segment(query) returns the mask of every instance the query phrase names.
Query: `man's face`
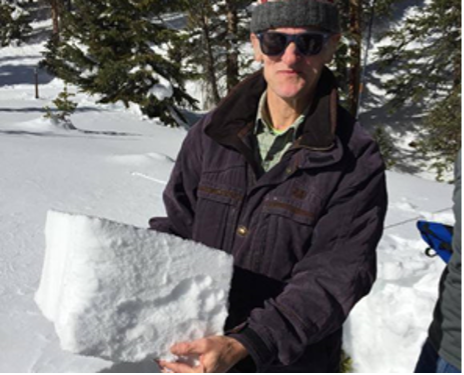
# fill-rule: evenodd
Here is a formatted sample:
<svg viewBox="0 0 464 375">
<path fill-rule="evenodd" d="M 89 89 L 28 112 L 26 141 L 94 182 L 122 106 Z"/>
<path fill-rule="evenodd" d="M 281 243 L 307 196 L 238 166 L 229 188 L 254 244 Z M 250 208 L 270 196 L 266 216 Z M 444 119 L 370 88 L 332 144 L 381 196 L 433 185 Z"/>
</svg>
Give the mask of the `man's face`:
<svg viewBox="0 0 464 375">
<path fill-rule="evenodd" d="M 305 56 L 300 54 L 294 42 L 289 44 L 284 52 L 278 56 L 267 56 L 261 50 L 258 38 L 255 34 L 251 34 L 251 40 L 254 48 L 255 60 L 263 63 L 264 69 L 264 77 L 268 84 L 268 91 L 287 101 L 292 100 L 297 100 L 301 98 L 306 98 L 317 83 L 323 68 L 325 64 L 329 63 L 332 58 L 336 48 L 340 35 L 332 35 L 319 54 L 311 56 Z M 278 28 L 270 31 L 288 34 L 297 34 L 315 30 L 305 28 Z"/>
</svg>

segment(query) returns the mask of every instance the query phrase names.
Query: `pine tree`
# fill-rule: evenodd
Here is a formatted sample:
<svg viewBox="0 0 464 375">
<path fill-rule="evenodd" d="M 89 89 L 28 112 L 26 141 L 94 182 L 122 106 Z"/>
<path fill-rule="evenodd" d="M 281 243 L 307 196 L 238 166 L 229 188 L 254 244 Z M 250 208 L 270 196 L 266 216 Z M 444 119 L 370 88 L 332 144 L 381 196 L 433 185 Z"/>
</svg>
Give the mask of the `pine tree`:
<svg viewBox="0 0 464 375">
<path fill-rule="evenodd" d="M 245 69 L 252 59 L 241 58 L 240 47 L 249 40 L 249 14 L 246 8 L 250 1 L 238 0 L 222 0 L 218 1 L 206 0 L 192 0 L 185 3 L 185 10 L 188 16 L 188 23 L 183 46 L 186 62 L 193 70 L 197 79 L 203 80 L 206 84 L 205 90 L 206 95 L 205 106 L 209 108 L 217 104 L 223 96 L 237 84 L 243 75 Z"/>
<path fill-rule="evenodd" d="M 394 142 L 391 136 L 385 129 L 385 127 L 381 126 L 377 126 L 374 130 L 372 134 L 379 147 L 381 153 L 387 169 L 391 169 L 396 164 L 395 155 L 395 151 Z"/>
<path fill-rule="evenodd" d="M 169 7 L 164 0 L 146 0 L 134 2 L 120 0 L 96 1 L 74 0 L 72 12 L 63 12 L 60 38 L 53 37 L 49 42 L 41 65 L 66 82 L 77 85 L 82 91 L 100 96 L 98 103 L 113 103 L 121 100 L 127 107 L 131 103 L 137 103 L 147 116 L 160 118 L 164 123 L 175 126 L 178 120 L 184 120 L 183 116 L 176 105 L 195 106 L 195 101 L 185 93 L 183 86 L 186 76 L 181 70 L 181 62 L 169 60 L 169 50 L 176 44 L 177 32 L 166 27 L 159 16 L 170 9 L 175 2 L 171 1 Z"/>
<path fill-rule="evenodd" d="M 7 46 L 13 43 L 19 44 L 27 39 L 32 29 L 29 23 L 29 14 L 22 8 L 20 3 L 15 3 L 2 0 L 0 3 L 0 46 L 3 47 Z"/>
<path fill-rule="evenodd" d="M 192 0 L 186 7 L 188 18 L 187 32 L 184 39 L 185 43 L 183 46 L 188 65 L 191 66 L 196 73 L 195 75 L 197 79 L 202 79 L 206 84 L 205 90 L 206 96 L 205 103 L 206 107 L 211 107 L 218 103 L 221 99 L 217 69 L 218 59 L 217 60 L 218 50 L 217 46 L 218 30 L 219 26 L 217 21 L 218 13 L 218 7 L 214 5 L 212 0 Z"/>
<path fill-rule="evenodd" d="M 357 115 L 361 88 L 361 78 L 363 67 L 363 63 L 362 58 L 364 53 L 365 43 L 364 44 L 367 29 L 372 10 L 372 0 L 338 0 L 336 3 L 339 9 L 342 34 L 342 38 L 333 62 L 333 69 L 339 85 L 342 105 L 355 116 Z"/>
<path fill-rule="evenodd" d="M 343 36 L 333 62 L 334 73 L 337 78 L 340 89 L 342 103 L 353 115 L 357 115 L 363 88 L 362 78 L 364 69 L 364 59 L 369 38 L 372 24 L 375 18 L 380 16 L 384 17 L 389 15 L 394 4 L 403 0 L 338 0 L 336 3 L 339 9 L 341 27 Z"/>
<path fill-rule="evenodd" d="M 461 141 L 461 2 L 457 0 L 431 0 L 406 19 L 402 26 L 387 33 L 387 37 L 391 39 L 391 43 L 380 50 L 383 66 L 393 77 L 386 82 L 387 93 L 392 96 L 392 104 L 397 107 L 420 105 L 424 111 L 423 129 L 418 144 L 418 152 L 424 155 L 438 157 L 438 161 L 433 166 L 437 171 L 439 179 L 444 170 L 451 166 Z"/>
<path fill-rule="evenodd" d="M 240 60 L 240 48 L 245 43 L 249 41 L 249 18 L 250 14 L 247 8 L 249 1 L 245 0 L 225 0 L 225 10 L 227 22 L 227 30 L 225 39 L 226 59 L 226 74 L 227 90 L 228 92 L 239 83 L 240 78 L 243 74 L 242 70 L 246 69 L 251 64 L 251 59 Z"/>
<path fill-rule="evenodd" d="M 461 137 L 462 139 L 461 128 L 462 118 L 461 113 L 462 109 L 461 94 L 461 85 L 459 85 L 444 98 L 437 103 L 428 114 L 423 125 L 423 133 L 417 145 L 418 152 L 423 156 L 435 157 L 435 160 L 430 167 L 435 170 L 437 180 L 443 181 L 445 172 L 452 170 L 456 156 L 461 146 Z"/>
<path fill-rule="evenodd" d="M 348 29 L 352 37 L 353 42 L 350 47 L 350 66 L 348 91 L 349 99 L 349 110 L 355 117 L 357 114 L 359 97 L 360 93 L 360 84 L 362 68 L 361 62 L 363 27 L 362 19 L 365 3 L 361 0 L 351 0 L 348 2 L 349 6 L 349 20 Z"/>
<path fill-rule="evenodd" d="M 62 0 L 47 0 L 50 6 L 51 12 L 51 16 L 53 28 L 53 34 L 55 34 L 58 38 L 60 27 L 60 17 L 62 12 L 63 2 Z"/>
<path fill-rule="evenodd" d="M 49 118 L 57 124 L 64 125 L 70 128 L 74 127 L 71 122 L 70 117 L 75 111 L 78 105 L 77 103 L 73 102 L 71 98 L 75 96 L 75 94 L 69 92 L 67 86 L 65 86 L 62 92 L 58 94 L 57 98 L 52 101 L 56 108 L 55 112 L 48 106 L 44 108 L 46 111 L 45 118 Z"/>
</svg>

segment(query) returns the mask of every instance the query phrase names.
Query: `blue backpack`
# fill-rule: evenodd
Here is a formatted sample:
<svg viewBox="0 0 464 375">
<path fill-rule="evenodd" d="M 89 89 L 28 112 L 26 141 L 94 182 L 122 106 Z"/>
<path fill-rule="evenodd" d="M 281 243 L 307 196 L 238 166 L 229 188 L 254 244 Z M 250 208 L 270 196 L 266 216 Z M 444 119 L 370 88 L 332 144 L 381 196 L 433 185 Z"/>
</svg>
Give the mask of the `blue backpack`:
<svg viewBox="0 0 464 375">
<path fill-rule="evenodd" d="M 452 247 L 453 227 L 451 226 L 440 223 L 424 221 L 418 221 L 417 226 L 423 239 L 429 246 L 425 252 L 427 256 L 431 257 L 440 256 L 448 264 L 452 254 Z"/>
</svg>

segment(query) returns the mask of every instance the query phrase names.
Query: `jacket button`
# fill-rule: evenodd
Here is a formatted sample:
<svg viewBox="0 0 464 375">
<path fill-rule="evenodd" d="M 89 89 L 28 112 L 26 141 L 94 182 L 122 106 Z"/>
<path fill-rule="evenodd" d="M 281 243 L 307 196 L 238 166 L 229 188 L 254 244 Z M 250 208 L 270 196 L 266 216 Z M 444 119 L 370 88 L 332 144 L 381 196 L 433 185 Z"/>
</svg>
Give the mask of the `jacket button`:
<svg viewBox="0 0 464 375">
<path fill-rule="evenodd" d="M 237 230 L 237 234 L 240 236 L 245 237 L 248 233 L 248 229 L 244 226 L 239 226 Z"/>
</svg>

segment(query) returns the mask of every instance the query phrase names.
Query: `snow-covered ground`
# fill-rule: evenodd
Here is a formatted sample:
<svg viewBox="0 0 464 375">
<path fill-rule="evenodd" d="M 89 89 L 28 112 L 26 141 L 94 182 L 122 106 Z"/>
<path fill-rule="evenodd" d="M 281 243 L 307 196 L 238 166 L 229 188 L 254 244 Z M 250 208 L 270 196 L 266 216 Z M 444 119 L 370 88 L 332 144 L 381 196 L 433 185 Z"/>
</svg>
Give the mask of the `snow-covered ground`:
<svg viewBox="0 0 464 375">
<path fill-rule="evenodd" d="M 412 372 L 431 320 L 432 312 L 437 296 L 439 278 L 444 268 L 444 263 L 438 258 L 431 259 L 424 255 L 425 247 L 415 227 L 416 218 L 449 223 L 453 223 L 453 216 L 451 212 L 451 202 L 452 186 L 425 180 L 413 176 L 388 172 L 389 207 L 384 234 L 378 249 L 378 277 L 371 293 L 355 307 L 346 325 L 345 334 L 345 348 L 352 355 L 355 369 L 360 372 Z"/>
<path fill-rule="evenodd" d="M 118 105 L 107 106 L 95 105 L 93 99 L 79 93 L 75 99 L 80 105 L 71 120 L 77 129 L 59 128 L 42 119 L 44 106 L 49 104 L 63 88 L 63 83 L 41 73 L 40 99 L 34 99 L 33 70 L 40 58 L 40 45 L 0 49 L 0 233 L 0 368 L 0 372 L 156 372 L 156 365 L 152 363 L 115 365 L 101 360 L 76 356 L 62 351 L 52 325 L 42 316 L 33 300 L 39 281 L 44 255 L 44 228 L 47 209 L 98 216 L 145 228 L 149 217 L 164 214 L 161 195 L 186 131 L 182 129 L 171 129 L 143 119 L 137 112 Z M 415 219 L 419 217 L 452 223 L 451 204 L 452 186 L 426 180 L 406 174 L 391 172 L 387 174 L 390 203 L 385 232 L 378 251 L 379 265 L 378 279 L 371 294 L 358 304 L 346 325 L 345 348 L 354 360 L 355 369 L 360 372 L 411 372 L 426 334 L 437 292 L 438 281 L 444 265 L 440 260 L 427 258 L 423 252 L 425 247 L 415 228 Z"/>
<path fill-rule="evenodd" d="M 78 130 L 67 130 L 54 127 L 42 120 L 44 106 L 50 103 L 63 88 L 62 83 L 41 75 L 40 99 L 34 99 L 34 93 L 32 69 L 40 58 L 37 45 L 20 48 L 0 48 L 0 183 L 0 310 L 0 372 L 95 372 L 111 366 L 111 363 L 85 358 L 80 358 L 61 351 L 51 324 L 45 320 L 33 302 L 33 296 L 38 286 L 44 255 L 44 228 L 47 210 L 52 209 L 98 216 L 141 227 L 147 227 L 149 216 L 164 214 L 161 195 L 178 150 L 186 132 L 180 129 L 170 129 L 141 119 L 137 114 L 124 110 L 122 106 L 95 106 L 89 97 L 77 95 L 78 109 L 72 120 Z M 138 367 L 153 371 L 156 365 L 147 365 Z M 120 366 L 111 370 L 118 371 Z"/>
</svg>

